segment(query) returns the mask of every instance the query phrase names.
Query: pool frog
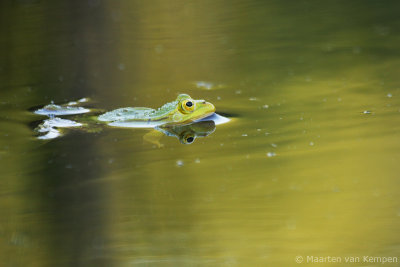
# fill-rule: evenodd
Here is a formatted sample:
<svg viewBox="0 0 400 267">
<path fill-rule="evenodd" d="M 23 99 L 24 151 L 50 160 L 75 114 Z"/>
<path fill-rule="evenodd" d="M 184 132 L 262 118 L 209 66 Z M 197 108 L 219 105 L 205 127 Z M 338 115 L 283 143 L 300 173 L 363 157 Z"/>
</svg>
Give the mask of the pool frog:
<svg viewBox="0 0 400 267">
<path fill-rule="evenodd" d="M 138 107 L 131 107 L 121 108 L 99 115 L 97 120 L 107 122 L 111 126 L 115 126 L 130 127 L 125 123 L 133 123 L 132 127 L 154 127 L 166 124 L 182 124 L 192 122 L 212 115 L 215 111 L 214 105 L 204 100 L 195 100 L 186 94 L 179 94 L 176 100 L 165 104 L 157 109 Z"/>
</svg>

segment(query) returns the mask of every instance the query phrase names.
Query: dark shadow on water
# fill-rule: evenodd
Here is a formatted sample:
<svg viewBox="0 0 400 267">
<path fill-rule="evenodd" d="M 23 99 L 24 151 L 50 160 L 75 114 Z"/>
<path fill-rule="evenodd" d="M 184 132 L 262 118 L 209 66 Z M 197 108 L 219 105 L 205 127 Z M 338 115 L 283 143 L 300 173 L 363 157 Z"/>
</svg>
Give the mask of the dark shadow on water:
<svg viewBox="0 0 400 267">
<path fill-rule="evenodd" d="M 93 138 L 81 138 L 84 136 L 76 135 L 61 142 L 47 143 L 49 150 L 58 152 L 48 155 L 48 167 L 43 175 L 44 182 L 47 186 L 48 195 L 43 200 L 48 210 L 51 222 L 48 235 L 53 241 L 53 245 L 49 250 L 49 255 L 58 267 L 60 262 L 65 262 L 67 266 L 109 266 L 109 255 L 105 251 L 107 240 L 105 231 L 107 206 L 107 193 L 103 184 L 95 181 L 101 176 L 103 169 L 98 164 L 95 148 L 96 144 Z"/>
<path fill-rule="evenodd" d="M 69 1 L 5 1 L 0 4 L 0 16 L 2 39 L 0 43 L 0 77 L 2 78 L 1 93 L 12 94 L 16 87 L 34 86 L 35 96 L 41 102 L 53 99 L 76 99 L 94 94 L 95 80 L 90 67 L 92 57 L 96 57 L 98 51 L 104 51 L 108 45 L 105 39 L 110 37 L 104 22 L 105 1 L 88 1 L 73 0 Z M 105 252 L 107 240 L 106 233 L 107 192 L 102 184 L 94 182 L 102 175 L 104 170 L 96 160 L 98 152 L 95 139 L 76 135 L 59 142 L 45 143 L 39 149 L 44 150 L 37 154 L 41 157 L 42 167 L 31 187 L 37 190 L 34 200 L 43 217 L 36 220 L 44 222 L 41 239 L 48 239 L 44 262 L 50 262 L 49 266 L 111 266 L 110 255 Z M 104 62 L 113 57 L 108 53 L 95 62 Z M 105 79 L 111 79 L 113 75 L 108 75 Z M 32 261 L 33 265 L 39 264 Z"/>
</svg>

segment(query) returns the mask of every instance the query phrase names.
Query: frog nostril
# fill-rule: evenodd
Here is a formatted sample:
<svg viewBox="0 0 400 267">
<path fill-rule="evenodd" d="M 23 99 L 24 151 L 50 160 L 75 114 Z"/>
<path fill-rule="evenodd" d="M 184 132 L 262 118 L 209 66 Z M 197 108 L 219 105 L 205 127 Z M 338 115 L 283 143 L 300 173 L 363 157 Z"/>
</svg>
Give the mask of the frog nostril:
<svg viewBox="0 0 400 267">
<path fill-rule="evenodd" d="M 203 100 L 202 104 L 206 104 L 206 102 L 207 101 Z"/>
</svg>

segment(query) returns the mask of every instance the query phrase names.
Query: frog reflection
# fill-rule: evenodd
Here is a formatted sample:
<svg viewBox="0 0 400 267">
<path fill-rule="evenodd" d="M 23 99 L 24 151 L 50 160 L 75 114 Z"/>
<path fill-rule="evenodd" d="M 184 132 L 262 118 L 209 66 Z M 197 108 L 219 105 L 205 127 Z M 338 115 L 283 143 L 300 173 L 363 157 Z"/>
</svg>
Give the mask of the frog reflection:
<svg viewBox="0 0 400 267">
<path fill-rule="evenodd" d="M 169 124 L 155 127 L 154 129 L 144 135 L 143 138 L 146 142 L 157 145 L 159 147 L 163 147 L 163 145 L 160 141 L 163 136 L 175 137 L 179 140 L 181 144 L 192 144 L 198 137 L 205 137 L 211 134 L 215 131 L 216 127 L 215 128 L 216 123 L 212 120 L 203 120 L 183 125 L 179 125 Z M 36 127 L 35 131 L 39 133 L 44 132 L 47 134 L 37 137 L 40 139 L 53 139 L 62 135 L 64 130 L 68 128 L 75 128 L 85 132 L 101 132 L 103 128 L 99 127 L 89 126 L 86 124 L 79 123 L 72 120 L 61 119 L 56 117 L 52 118 L 46 119 Z M 120 122 L 119 127 L 123 128 L 124 124 Z M 131 125 L 127 125 L 126 128 L 132 128 Z"/>
<path fill-rule="evenodd" d="M 144 140 L 148 142 L 156 145 L 160 147 L 164 146 L 160 142 L 161 137 L 164 135 L 168 136 L 175 137 L 183 144 L 187 145 L 188 144 L 192 144 L 197 138 L 201 137 L 205 137 L 209 135 L 215 131 L 215 122 L 212 120 L 204 120 L 184 125 L 169 125 L 156 127 L 154 130 L 144 135 Z"/>
</svg>

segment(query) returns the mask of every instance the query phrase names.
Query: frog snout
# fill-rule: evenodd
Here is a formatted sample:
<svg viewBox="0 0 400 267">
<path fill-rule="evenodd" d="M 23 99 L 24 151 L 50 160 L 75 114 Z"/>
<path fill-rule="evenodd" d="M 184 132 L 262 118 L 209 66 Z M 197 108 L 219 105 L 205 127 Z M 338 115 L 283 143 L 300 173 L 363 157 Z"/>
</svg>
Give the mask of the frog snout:
<svg viewBox="0 0 400 267">
<path fill-rule="evenodd" d="M 210 112 L 215 112 L 215 106 L 211 103 L 204 100 L 198 100 L 197 104 L 198 103 L 201 104 L 202 109 L 204 110 L 204 107 L 208 112 L 212 111 Z"/>
<path fill-rule="evenodd" d="M 211 110 L 213 111 L 211 112 L 215 112 L 215 110 L 216 110 L 214 105 L 208 102 L 205 103 L 209 105 Z"/>
</svg>

